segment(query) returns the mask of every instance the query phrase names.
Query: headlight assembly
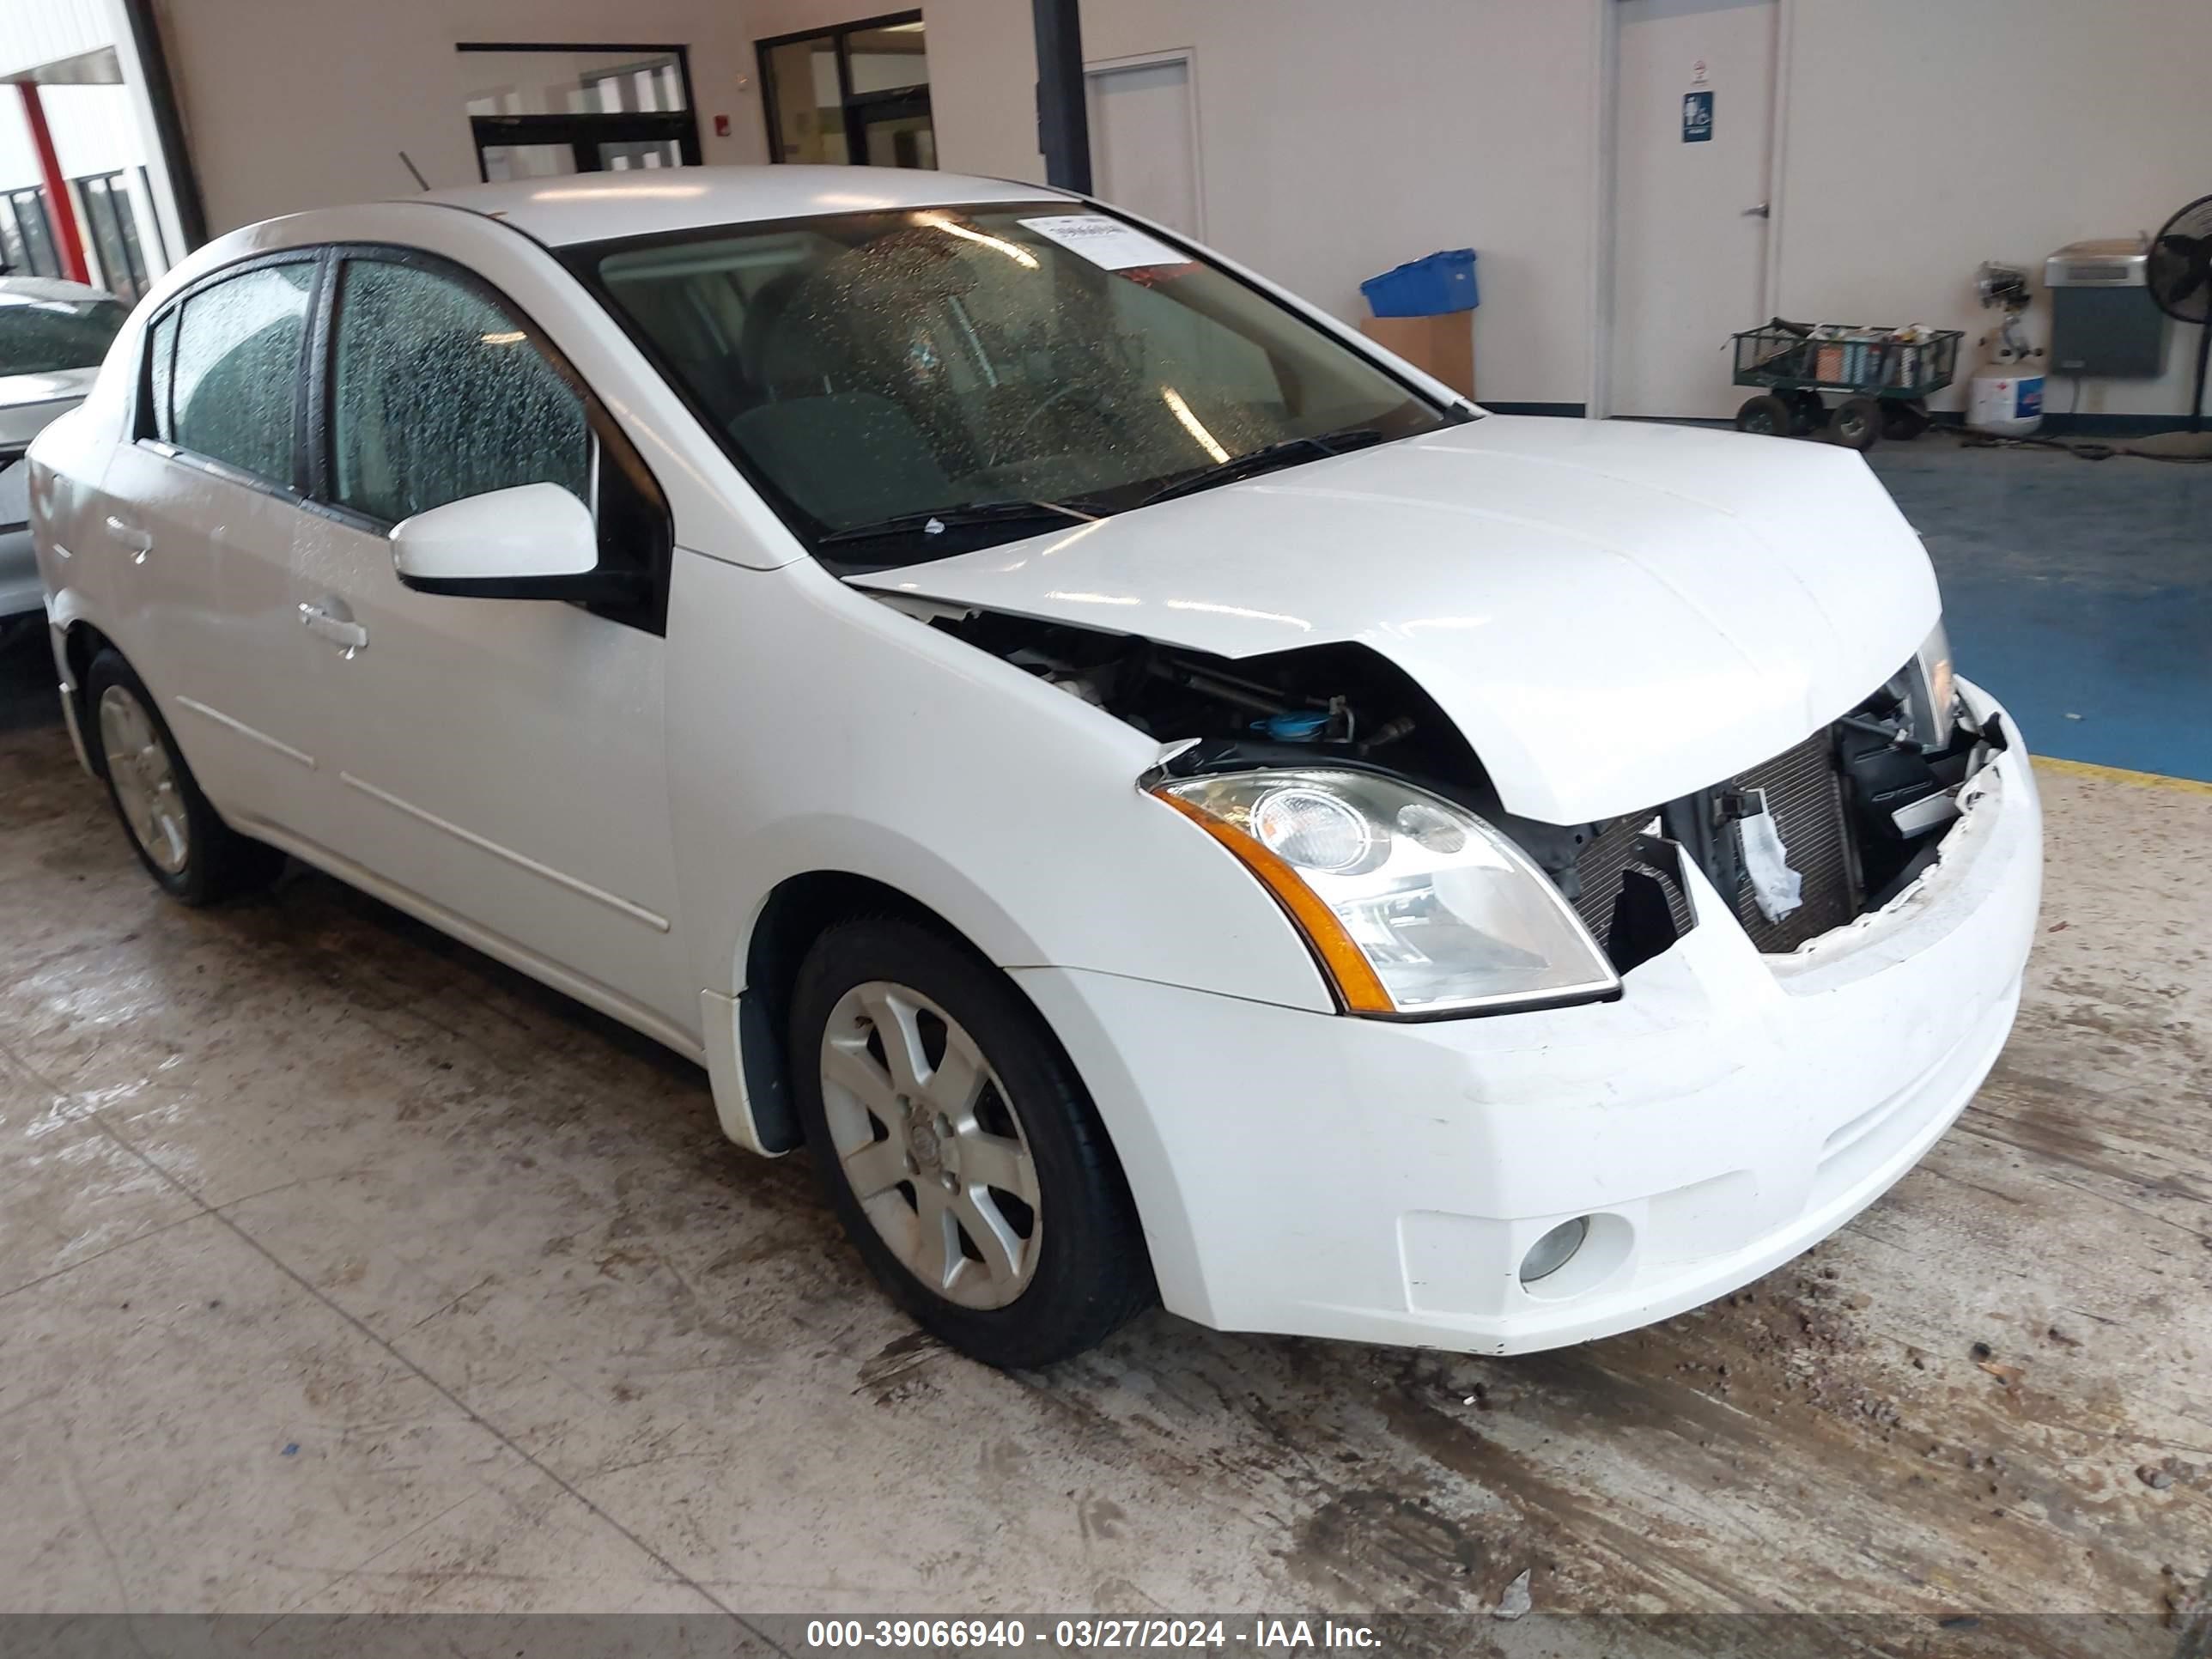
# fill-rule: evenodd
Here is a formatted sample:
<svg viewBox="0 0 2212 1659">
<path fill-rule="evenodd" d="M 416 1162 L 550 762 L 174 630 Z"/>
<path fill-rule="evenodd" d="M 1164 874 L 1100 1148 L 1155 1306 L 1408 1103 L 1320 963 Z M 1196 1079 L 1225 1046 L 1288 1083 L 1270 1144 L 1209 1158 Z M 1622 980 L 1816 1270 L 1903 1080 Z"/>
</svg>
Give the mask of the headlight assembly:
<svg viewBox="0 0 2212 1659">
<path fill-rule="evenodd" d="M 1618 992 L 1620 979 L 1561 891 L 1515 845 L 1483 820 L 1451 802 L 1388 777 L 1349 770 L 1305 769 L 1237 772 L 1160 783 L 1152 793 L 1205 828 L 1267 887 L 1307 939 L 1348 1011 L 1370 1015 L 1429 1015 L 1595 999 Z"/>
<path fill-rule="evenodd" d="M 1905 682 L 1902 692 L 1911 740 L 1925 752 L 1944 749 L 1951 740 L 1959 708 L 1954 671 L 1946 631 L 1940 619 L 1901 676 Z"/>
</svg>

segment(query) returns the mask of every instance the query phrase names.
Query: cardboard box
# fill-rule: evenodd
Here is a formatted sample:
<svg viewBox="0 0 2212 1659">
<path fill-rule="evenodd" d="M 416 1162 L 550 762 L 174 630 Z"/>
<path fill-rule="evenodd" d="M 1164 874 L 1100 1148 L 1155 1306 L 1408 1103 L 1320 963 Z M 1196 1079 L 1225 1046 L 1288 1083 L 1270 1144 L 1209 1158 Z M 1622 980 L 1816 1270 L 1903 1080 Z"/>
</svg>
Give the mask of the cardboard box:
<svg viewBox="0 0 2212 1659">
<path fill-rule="evenodd" d="M 1472 310 L 1427 317 L 1378 319 L 1370 316 L 1359 325 L 1364 333 L 1380 345 L 1471 398 L 1474 396 L 1472 326 Z"/>
</svg>

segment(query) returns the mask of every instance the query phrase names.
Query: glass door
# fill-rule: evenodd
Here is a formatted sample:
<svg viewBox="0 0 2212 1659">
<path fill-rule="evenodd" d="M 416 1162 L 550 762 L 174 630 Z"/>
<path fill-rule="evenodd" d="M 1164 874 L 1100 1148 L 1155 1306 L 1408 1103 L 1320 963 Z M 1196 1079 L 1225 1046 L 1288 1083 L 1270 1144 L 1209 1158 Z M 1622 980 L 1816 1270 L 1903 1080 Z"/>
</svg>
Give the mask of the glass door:
<svg viewBox="0 0 2212 1659">
<path fill-rule="evenodd" d="M 796 163 L 844 163 L 933 168 L 937 166 L 922 14 L 912 12 L 757 42 L 772 160 Z"/>
<path fill-rule="evenodd" d="M 895 96 L 860 102 L 849 107 L 850 117 L 860 131 L 860 156 L 867 165 L 934 169 L 937 165 L 933 123 L 929 99 L 925 92 L 919 96 Z"/>
</svg>

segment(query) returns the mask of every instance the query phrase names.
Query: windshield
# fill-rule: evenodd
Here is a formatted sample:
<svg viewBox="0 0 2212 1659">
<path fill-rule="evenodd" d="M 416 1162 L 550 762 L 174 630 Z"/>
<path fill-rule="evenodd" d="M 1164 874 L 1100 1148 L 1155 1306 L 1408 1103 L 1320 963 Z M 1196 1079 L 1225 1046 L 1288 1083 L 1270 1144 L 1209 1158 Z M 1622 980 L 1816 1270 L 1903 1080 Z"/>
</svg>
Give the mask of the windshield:
<svg viewBox="0 0 2212 1659">
<path fill-rule="evenodd" d="M 112 298 L 49 299 L 0 291 L 0 376 L 50 373 L 99 365 L 129 313 L 126 307 Z"/>
<path fill-rule="evenodd" d="M 720 228 L 590 249 L 580 262 L 796 532 L 834 561 L 872 568 L 916 562 L 1195 489 L 1217 469 L 1223 481 L 1467 418 L 1419 396 L 1357 350 L 1226 272 L 1119 220 L 1073 203 L 867 212 L 761 226 Z"/>
</svg>

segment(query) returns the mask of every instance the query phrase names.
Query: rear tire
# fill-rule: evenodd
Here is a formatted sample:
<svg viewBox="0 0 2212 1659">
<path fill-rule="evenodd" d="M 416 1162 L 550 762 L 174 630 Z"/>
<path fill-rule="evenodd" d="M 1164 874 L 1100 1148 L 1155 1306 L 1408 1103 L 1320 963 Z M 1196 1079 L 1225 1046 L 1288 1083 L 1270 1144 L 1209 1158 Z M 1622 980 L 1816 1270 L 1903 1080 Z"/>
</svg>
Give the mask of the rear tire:
<svg viewBox="0 0 2212 1659">
<path fill-rule="evenodd" d="M 1780 396 L 1771 393 L 1759 393 L 1746 400 L 1735 416 L 1735 426 L 1741 431 L 1766 435 L 1787 435 L 1792 431 L 1792 411 L 1790 404 Z"/>
<path fill-rule="evenodd" d="M 1883 418 L 1880 399 L 1856 395 L 1845 399 L 1834 411 L 1829 431 L 1837 443 L 1863 452 L 1871 448 L 1880 436 Z"/>
<path fill-rule="evenodd" d="M 945 936 L 903 919 L 873 916 L 833 925 L 803 960 L 792 998 L 788 1050 L 795 1103 L 812 1159 L 849 1237 L 891 1297 L 931 1334 L 982 1363 L 1003 1368 L 1038 1368 L 1093 1347 L 1157 1296 L 1134 1206 L 1088 1094 L 1043 1022 L 1000 971 Z"/>
<path fill-rule="evenodd" d="M 1792 417 L 1790 429 L 1793 435 L 1809 436 L 1821 430 L 1828 421 L 1828 410 L 1820 393 L 1808 390 L 1801 390 L 1789 398 Z"/>
<path fill-rule="evenodd" d="M 86 676 L 83 727 L 86 743 L 138 860 L 165 892 L 185 904 L 198 906 L 264 887 L 282 872 L 285 857 L 280 851 L 230 830 L 203 794 L 150 694 L 122 656 L 110 647 L 97 653 Z"/>
</svg>

